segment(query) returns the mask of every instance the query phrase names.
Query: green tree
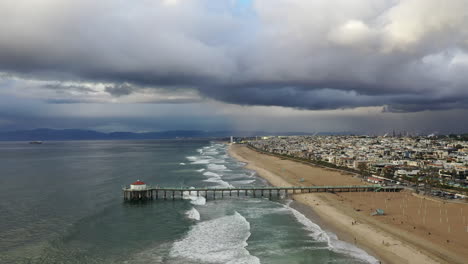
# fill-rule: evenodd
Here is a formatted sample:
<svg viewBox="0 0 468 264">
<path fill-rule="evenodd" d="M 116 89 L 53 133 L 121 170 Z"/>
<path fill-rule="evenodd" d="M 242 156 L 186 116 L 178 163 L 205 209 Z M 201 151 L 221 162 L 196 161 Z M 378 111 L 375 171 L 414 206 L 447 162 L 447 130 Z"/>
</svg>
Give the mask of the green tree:
<svg viewBox="0 0 468 264">
<path fill-rule="evenodd" d="M 363 162 L 360 162 L 357 167 L 359 171 L 361 176 L 363 177 L 366 176 L 370 176 L 370 174 L 369 169 L 367 164 Z"/>
</svg>

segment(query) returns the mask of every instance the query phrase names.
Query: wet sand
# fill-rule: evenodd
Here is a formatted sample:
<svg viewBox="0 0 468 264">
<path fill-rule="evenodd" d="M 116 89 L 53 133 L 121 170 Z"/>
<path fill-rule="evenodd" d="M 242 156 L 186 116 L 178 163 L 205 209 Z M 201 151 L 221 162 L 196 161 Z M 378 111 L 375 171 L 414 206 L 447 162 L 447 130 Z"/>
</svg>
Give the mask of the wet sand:
<svg viewBox="0 0 468 264">
<path fill-rule="evenodd" d="M 342 239 L 356 244 L 378 258 L 384 263 L 468 263 L 468 204 L 449 203 L 417 196 L 408 191 L 398 193 L 341 193 L 295 194 L 293 199 L 313 209 L 323 222 L 334 231 Z M 229 150 L 232 156 L 247 163 L 247 168 L 254 170 L 271 184 L 277 186 L 344 185 L 359 185 L 366 184 L 352 174 L 326 168 L 313 166 L 256 152 L 243 145 L 232 145 Z M 369 216 L 378 207 L 385 211 L 385 216 Z"/>
</svg>

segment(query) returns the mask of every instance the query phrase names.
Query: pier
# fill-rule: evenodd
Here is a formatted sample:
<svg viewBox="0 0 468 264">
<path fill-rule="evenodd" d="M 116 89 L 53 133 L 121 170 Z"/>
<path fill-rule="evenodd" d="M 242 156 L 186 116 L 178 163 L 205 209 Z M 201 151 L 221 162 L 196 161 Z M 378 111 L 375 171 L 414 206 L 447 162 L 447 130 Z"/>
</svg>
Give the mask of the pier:
<svg viewBox="0 0 468 264">
<path fill-rule="evenodd" d="M 152 200 L 156 200 L 160 199 L 164 200 L 168 200 L 182 199 L 185 193 L 190 195 L 194 194 L 205 197 L 207 199 L 217 199 L 225 197 L 223 196 L 252 197 L 267 197 L 271 198 L 276 197 L 287 196 L 290 194 L 309 193 L 328 192 L 332 193 L 343 192 L 398 192 L 404 189 L 402 187 L 394 186 L 371 185 L 351 186 L 302 186 L 280 187 L 234 187 L 230 188 L 210 187 L 197 188 L 181 187 L 176 188 L 171 187 L 145 186 L 145 188 L 136 189 L 126 185 L 123 189 L 124 201 Z"/>
</svg>

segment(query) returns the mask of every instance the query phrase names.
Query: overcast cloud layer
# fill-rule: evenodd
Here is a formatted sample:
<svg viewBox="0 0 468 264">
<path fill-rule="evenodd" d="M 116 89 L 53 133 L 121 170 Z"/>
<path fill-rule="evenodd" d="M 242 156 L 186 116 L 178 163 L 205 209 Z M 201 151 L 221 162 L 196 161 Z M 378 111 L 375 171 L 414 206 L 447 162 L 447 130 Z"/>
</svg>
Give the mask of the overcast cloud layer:
<svg viewBox="0 0 468 264">
<path fill-rule="evenodd" d="M 171 103 L 183 104 L 211 100 L 240 105 L 278 106 L 314 110 L 322 110 L 364 107 L 382 107 L 389 112 L 415 112 L 427 110 L 468 109 L 468 0 L 251 0 L 141 0 L 137 1 L 125 0 L 76 1 L 66 0 L 7 0 L 0 3 L 0 93 L 21 98 L 33 98 L 54 104 L 101 103 Z"/>
</svg>

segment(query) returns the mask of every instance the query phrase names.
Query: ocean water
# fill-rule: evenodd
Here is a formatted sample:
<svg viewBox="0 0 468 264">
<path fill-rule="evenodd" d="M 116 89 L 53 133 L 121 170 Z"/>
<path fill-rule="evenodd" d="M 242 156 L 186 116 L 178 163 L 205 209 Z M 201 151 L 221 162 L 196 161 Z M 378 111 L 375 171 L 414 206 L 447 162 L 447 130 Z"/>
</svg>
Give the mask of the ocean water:
<svg viewBox="0 0 468 264">
<path fill-rule="evenodd" d="M 139 179 L 153 185 L 194 187 L 211 186 L 261 186 L 267 184 L 253 172 L 243 168 L 244 164 L 228 156 L 226 145 L 207 141 L 91 141 L 47 142 L 41 145 L 30 145 L 24 142 L 1 142 L 0 148 L 0 263 L 231 263 L 377 263 L 376 259 L 350 244 L 338 240 L 335 234 L 322 230 L 319 226 L 291 207 L 287 199 L 248 198 L 225 195 L 223 199 L 212 200 L 185 193 L 183 199 L 172 201 L 159 200 L 150 202 L 130 203 L 123 202 L 121 187 Z"/>
</svg>

